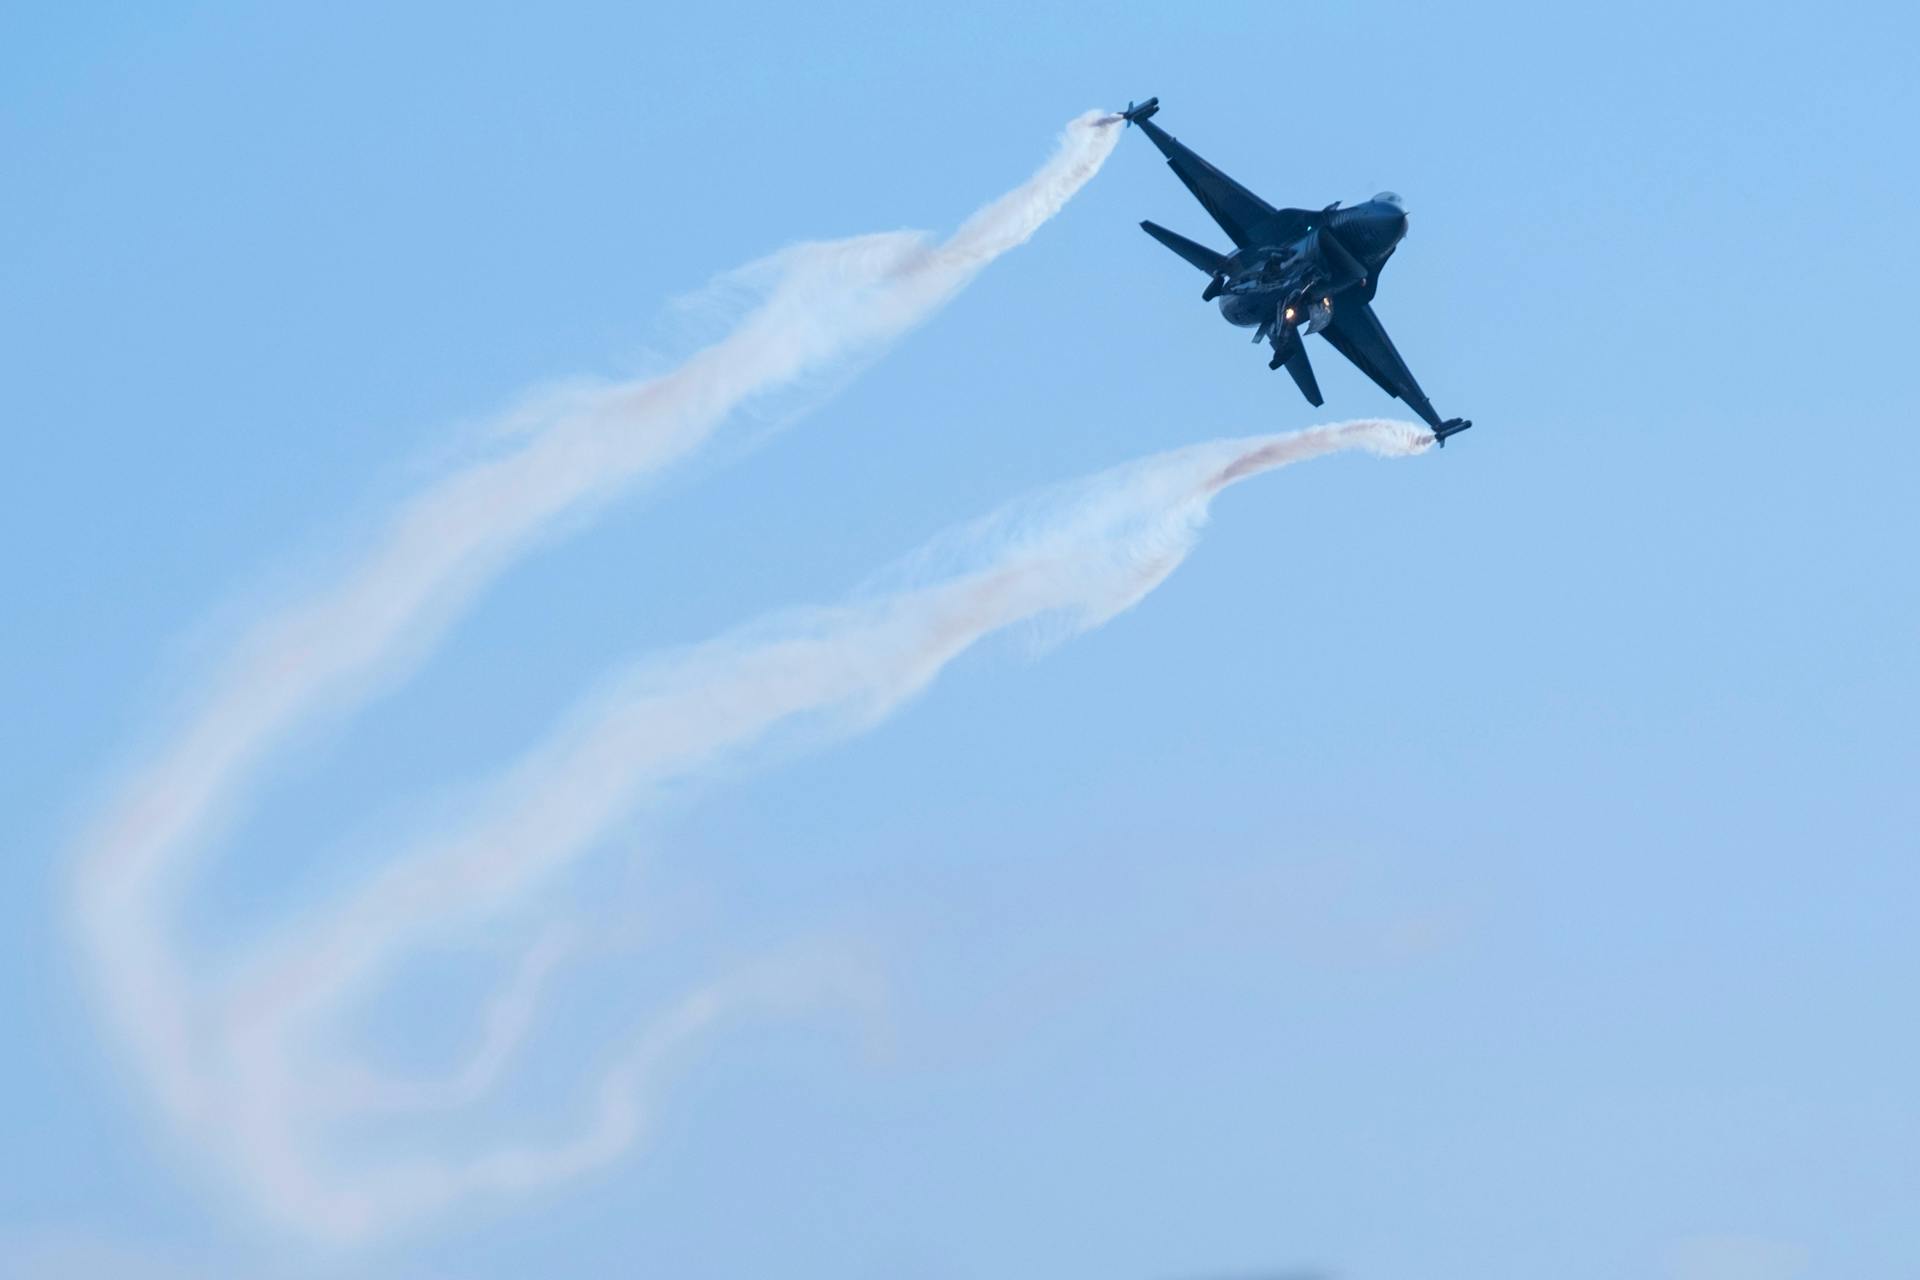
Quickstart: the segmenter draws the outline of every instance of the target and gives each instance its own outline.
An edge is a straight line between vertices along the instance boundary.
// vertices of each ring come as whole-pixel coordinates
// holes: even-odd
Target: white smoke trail
[[[561,517],[604,499],[698,448],[741,402],[871,351],[924,319],[998,255],[1024,242],[1096,172],[1116,142],[1115,116],[1091,112],[1069,124],[1055,154],[1031,179],[975,214],[945,243],[901,232],[795,247],[749,269],[744,276],[766,287],[765,297],[728,336],[658,379],[567,392],[515,412],[512,451],[455,472],[405,504],[375,547],[339,581],[249,632],[199,708],[155,760],[134,773],[79,845],[76,925],[105,1014],[175,1126],[193,1135],[221,1126],[227,1103],[202,1057],[207,1017],[166,925],[192,855],[210,843],[216,820],[239,807],[253,774],[285,736],[317,711],[351,707],[375,675],[426,646],[492,577]]]
[[[481,792],[491,799],[473,822],[400,858],[357,893],[296,925],[249,969],[207,1029],[228,1060],[222,1082],[237,1159],[272,1209],[305,1226],[349,1237],[443,1208],[469,1194],[540,1186],[608,1162],[631,1143],[639,1129],[638,1097],[669,1055],[732,1007],[778,997],[765,976],[697,993],[674,1011],[600,1081],[597,1108],[575,1135],[549,1146],[343,1171],[326,1170],[311,1153],[311,1127],[351,1116],[352,1104],[317,1113],[310,1087],[317,1039],[409,944],[502,909],[587,852],[655,788],[711,770],[783,727],[802,721],[842,733],[875,725],[934,678],[949,661],[986,636],[1023,621],[1052,618],[1075,630],[1096,626],[1142,599],[1184,559],[1220,489],[1260,472],[1343,449],[1406,457],[1430,447],[1431,435],[1408,424],[1364,420],[1273,437],[1218,442],[1159,455],[1012,507],[938,544],[960,567],[941,579],[844,606],[790,615],[632,670],[577,710],[562,728]],[[453,1086],[460,1099],[511,1050],[517,1028],[491,1039]],[[409,1103],[420,1091],[388,1083],[379,1104]],[[501,1000],[506,1007],[530,998],[515,983]]]

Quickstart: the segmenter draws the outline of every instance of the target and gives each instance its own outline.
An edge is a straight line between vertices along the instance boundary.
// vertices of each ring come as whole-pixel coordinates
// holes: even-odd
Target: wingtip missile
[[[1120,115],[1129,125],[1146,120],[1156,113],[1159,108],[1158,100],[1156,96],[1136,105],[1130,101],[1127,109]]]

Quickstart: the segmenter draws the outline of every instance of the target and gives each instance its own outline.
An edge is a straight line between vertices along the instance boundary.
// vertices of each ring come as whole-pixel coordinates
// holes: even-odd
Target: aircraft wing
[[[1391,396],[1403,400],[1431,426],[1441,427],[1441,421],[1368,303],[1349,297],[1337,301],[1331,320],[1321,333],[1336,349]]]
[[[1239,248],[1258,241],[1281,243],[1298,238],[1310,224],[1313,215],[1303,210],[1277,210],[1235,181],[1144,116],[1134,116],[1131,121],[1139,126],[1167,158],[1168,165]]]

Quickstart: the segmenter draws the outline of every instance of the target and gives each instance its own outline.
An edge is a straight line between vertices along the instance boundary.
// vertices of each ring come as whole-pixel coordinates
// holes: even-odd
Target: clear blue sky
[[[1302,1265],[1353,1277],[1895,1277],[1919,1275],[1920,977],[1920,608],[1912,336],[1920,178],[1912,162],[1917,24],[1906,6],[1316,4],[1309,6],[761,5],[49,5],[0,20],[0,356],[9,462],[0,472],[0,766],[1,1268],[171,1274],[598,1275],[1193,1277]],[[654,958],[667,970],[819,936],[858,938],[888,976],[891,1025],[878,1045],[828,1019],[729,1036],[667,1091],[652,1138],[614,1169],[524,1201],[489,1204],[352,1257],[309,1260],[164,1141],[87,1009],[59,914],[63,849],[108,775],[215,651],[219,621],[411,489],[461,431],[545,380],[648,367],[671,298],[790,241],[909,226],[943,230],[1032,170],[1068,117],[1154,93],[1166,127],[1275,203],[1313,205],[1399,190],[1413,218],[1377,306],[1440,409],[1478,424],[1439,457],[1315,463],[1230,492],[1193,561],[1134,614],[1037,660],[1006,644],[963,661],[901,718],[844,746],[748,771],[648,820],[636,903],[682,916]],[[756,451],[733,450],[519,564],[415,679],[283,768],[201,885],[196,910],[242,934],[330,854],[517,751],[609,664],[785,606],[832,599],[937,531],[1028,489],[1193,440],[1389,412],[1391,401],[1329,357],[1320,414],[1198,299],[1199,277],[1135,230],[1145,216],[1205,240],[1206,219],[1139,136],[1062,214],[830,402]]]

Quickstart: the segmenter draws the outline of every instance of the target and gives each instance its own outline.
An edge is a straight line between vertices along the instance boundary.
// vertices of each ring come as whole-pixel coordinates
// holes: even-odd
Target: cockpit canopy
[[[1383,191],[1372,197],[1375,202],[1388,204],[1404,211],[1404,202],[1400,194],[1390,191]]]

